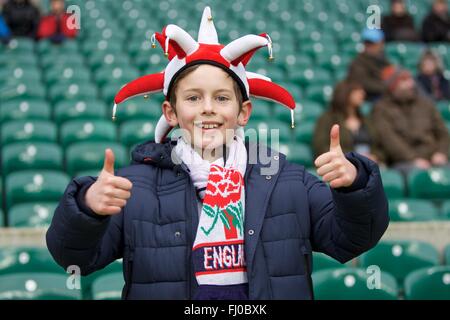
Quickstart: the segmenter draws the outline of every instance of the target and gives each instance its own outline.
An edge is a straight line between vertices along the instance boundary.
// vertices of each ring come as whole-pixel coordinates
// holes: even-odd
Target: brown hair
[[[362,85],[356,82],[348,80],[343,80],[337,84],[334,90],[330,105],[331,110],[333,113],[340,114],[344,115],[344,117],[348,117],[348,110],[350,99],[351,93],[356,90],[363,90]],[[361,115],[358,108],[356,112],[359,118],[361,118]]]
[[[168,95],[168,99],[176,114],[176,100],[177,102],[176,94],[176,90],[180,81],[188,75],[196,70],[200,65],[201,64],[197,64],[186,68],[176,77],[170,87]],[[241,91],[237,82],[232,78],[233,82],[233,87],[239,106],[239,113],[241,112],[243,101],[243,95]]]

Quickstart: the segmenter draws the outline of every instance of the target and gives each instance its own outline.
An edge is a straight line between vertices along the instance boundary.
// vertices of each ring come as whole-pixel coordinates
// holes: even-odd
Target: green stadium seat
[[[327,84],[325,85],[317,84],[319,85],[313,84],[311,84],[306,90],[305,95],[309,101],[310,100],[315,101],[323,106],[327,106],[329,103],[332,97],[333,92],[333,88],[332,86]]]
[[[4,175],[17,171],[31,169],[37,169],[35,170],[43,169],[62,170],[63,158],[61,149],[57,144],[45,142],[39,142],[29,143],[17,142],[19,143],[10,144],[2,148],[1,152],[2,156],[2,171]]]
[[[448,101],[441,101],[437,103],[437,107],[440,112],[441,116],[443,117],[444,121],[450,121],[450,102]]]
[[[290,143],[292,140],[292,130],[290,126],[292,124],[287,123],[277,120],[257,120],[251,119],[246,126],[244,130],[246,135],[253,142],[256,135],[259,141],[267,145],[273,142],[276,143],[278,142],[283,143]]]
[[[313,255],[313,272],[315,272],[327,269],[333,269],[346,268],[346,265],[341,263],[327,255],[319,252],[314,252]]]
[[[47,228],[49,227],[55,210],[58,204],[57,202],[39,202],[33,203],[19,204],[14,206],[9,210],[8,214],[9,226],[16,228]]]
[[[16,101],[10,102],[5,103],[0,106],[0,123],[4,123],[8,121],[21,120],[49,120],[51,115],[51,110],[49,104],[43,100],[32,100],[28,101],[24,101],[20,102]]]
[[[60,141],[63,147],[65,148],[73,143],[87,141],[93,142],[98,141],[115,141],[117,138],[116,128],[112,121],[104,120],[73,120],[65,123],[61,126],[60,131]]]
[[[386,194],[389,199],[404,198],[405,194],[405,188],[403,178],[399,171],[391,169],[381,169],[380,172],[383,184],[384,189]]]
[[[404,287],[405,285],[405,299],[410,300],[450,300],[450,266],[439,266],[435,267],[421,269],[411,273],[406,277]]]
[[[23,37],[21,38],[15,38],[10,41],[4,48],[7,52],[15,54],[19,54],[22,53],[22,54],[35,51],[34,50],[34,42],[33,40],[28,38]]]
[[[450,200],[447,200],[442,203],[441,214],[442,214],[442,218],[449,220],[450,220]]]
[[[63,55],[59,54],[50,54],[46,55],[41,58],[41,64],[43,69],[46,73],[53,72],[57,72],[53,70],[59,70],[61,75],[65,69],[68,68],[78,69],[82,69],[86,68],[84,64],[84,59],[82,55],[76,52],[74,52],[69,54],[67,53]]]
[[[89,83],[91,78],[91,73],[87,68],[78,66],[68,66],[63,68],[53,68],[47,71],[45,78],[47,86],[52,87],[56,84],[64,84],[68,85],[72,84]]]
[[[295,163],[302,165],[306,167],[311,167],[313,163],[313,156],[310,148],[308,145],[301,143],[291,143],[289,144],[280,144],[279,148],[279,152],[285,154],[288,160]]]
[[[69,182],[69,177],[63,172],[47,170],[31,171],[24,171],[12,173],[6,176],[5,190],[6,194],[5,198],[7,208],[20,203],[51,201],[59,201],[64,192],[65,189]]]
[[[97,99],[97,87],[83,81],[78,83],[66,83],[56,84],[50,88],[49,93],[50,100],[54,103],[57,103],[64,100],[93,100]]]
[[[66,274],[65,270],[55,262],[47,248],[23,246],[16,247],[8,247],[0,248],[0,275],[36,272],[44,272]]]
[[[116,118],[116,122],[120,124],[127,121],[132,120],[148,120],[157,121],[161,117],[162,113],[161,103],[153,97],[146,99],[143,97],[136,97],[122,103],[117,107]]]
[[[73,176],[79,176],[78,172],[89,170],[95,170],[100,171],[103,165],[104,159],[104,152],[106,148],[110,148],[113,150],[115,157],[115,170],[129,164],[129,157],[124,147],[120,144],[112,142],[81,142],[79,143],[75,143],[68,148],[66,152],[66,167],[69,174]]]
[[[159,72],[165,68],[167,64],[167,59],[161,52],[153,51],[149,52],[145,51],[137,54],[134,60],[134,65],[138,67],[141,71],[145,71],[144,74],[149,74]]]
[[[311,145],[314,132],[316,124],[314,121],[305,121],[305,122],[297,124],[294,130],[295,136],[295,142],[299,142],[304,143],[308,145]]]
[[[367,284],[376,285],[375,281],[372,282],[371,274],[367,273],[365,269],[351,268],[340,268],[338,269],[327,269],[316,272],[312,274],[315,295],[315,299],[320,300],[396,300],[398,295],[398,287],[395,278],[382,270],[380,277],[380,288],[373,287],[371,290]]]
[[[33,273],[19,274],[12,274],[0,276],[0,300],[81,300],[81,290],[71,290],[67,288],[66,283],[68,279],[67,275],[47,273],[41,273],[31,272]]]
[[[148,140],[154,139],[155,129],[155,125],[154,121],[148,120],[131,120],[124,123],[120,126],[119,137],[120,142],[129,148],[138,143],[142,143]]]
[[[412,221],[431,221],[440,219],[437,208],[431,202],[426,200],[416,199],[396,199],[389,202],[389,214],[392,221],[401,221],[405,222]]]
[[[396,241],[392,240],[388,241],[380,241],[377,246],[360,256],[360,261],[361,267],[367,267],[373,265],[377,265],[383,270],[393,275],[397,280],[401,286],[407,274],[418,269],[426,267],[431,267],[439,264],[439,252],[430,244],[422,241],[410,240],[400,240]]]
[[[427,170],[414,170],[408,174],[407,181],[409,193],[409,196],[413,198],[433,199],[438,200],[442,199],[445,200],[450,198],[450,169],[440,168],[434,168]]]
[[[92,295],[94,300],[121,300],[122,290],[125,284],[122,272],[114,273],[102,276],[96,279],[92,285]]]
[[[314,68],[314,69],[309,68],[307,69],[292,69],[288,71],[288,76],[289,80],[294,82],[298,84],[303,87],[307,87],[310,85],[331,85],[333,82],[333,80],[331,72],[325,69]]]
[[[445,247],[444,252],[444,262],[445,264],[450,266],[450,244],[449,244]]]
[[[258,100],[260,101],[254,101],[252,104],[251,118],[257,120],[266,120],[270,119],[272,115],[273,103],[268,101],[262,100]],[[290,114],[289,112],[286,113]]]
[[[122,44],[117,42],[109,41],[108,41],[104,39],[98,40],[94,39],[92,40],[88,40],[84,41],[82,49],[83,54],[88,55],[92,54],[92,53],[100,51],[114,54],[119,53],[121,52],[122,48]]]
[[[39,99],[45,99],[46,92],[44,87],[39,83],[35,83],[31,86],[24,83],[20,83],[16,84],[2,87],[0,91],[0,99],[1,103],[9,101],[17,101],[17,100],[21,101],[32,98]]]
[[[130,66],[126,68],[120,67],[113,67],[105,66],[107,67],[102,67],[98,70],[97,70],[95,74],[95,78],[97,85],[101,87],[110,82],[115,82],[125,84],[139,77],[139,73],[137,70]]]
[[[10,143],[19,142],[56,142],[57,134],[56,126],[52,122],[41,120],[21,120],[19,121],[11,121],[2,125],[1,130],[1,143],[3,146]]]
[[[17,84],[22,81],[26,83],[35,82],[40,82],[42,77],[41,76],[41,72],[38,68],[28,67],[30,68],[16,67],[10,67],[1,68],[0,73],[1,78],[0,80],[0,84],[4,85],[7,84]]]
[[[72,120],[93,120],[106,119],[107,112],[107,108],[103,101],[97,100],[91,100],[85,101],[81,100],[79,101],[62,101],[57,104],[54,109],[54,119],[57,124],[61,125],[66,122]]]
[[[89,65],[92,70],[97,71],[101,67],[106,68],[104,67],[112,68],[122,66],[125,71],[127,67],[130,68],[130,61],[129,56],[125,54],[120,52],[114,53],[107,53],[100,51],[92,54],[89,59]]]
[[[37,44],[37,50],[39,54],[44,55],[50,54],[52,53],[61,54],[65,54],[78,51],[78,45],[77,41],[73,40],[67,40],[59,44],[54,44],[49,40],[40,40]]]

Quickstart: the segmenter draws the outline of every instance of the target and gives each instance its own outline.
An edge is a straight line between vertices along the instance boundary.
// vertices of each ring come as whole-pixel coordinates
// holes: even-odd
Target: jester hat
[[[227,72],[238,84],[243,96],[244,101],[248,101],[250,96],[267,100],[274,101],[283,105],[291,110],[291,125],[294,126],[293,110],[295,109],[295,102],[291,94],[280,86],[272,82],[270,78],[256,73],[246,71],[245,67],[257,49],[267,46],[269,53],[269,59],[273,59],[272,52],[272,41],[268,34],[252,35],[247,35],[233,41],[225,46],[218,43],[218,36],[212,19],[210,7],[206,7],[203,12],[197,42],[185,31],[176,25],[171,24],[165,27],[161,33],[155,33],[152,37],[152,48],[158,40],[169,62],[164,71],[154,74],[146,75],[134,80],[122,87],[115,97],[113,111],[113,119],[115,119],[117,105],[133,97],[161,92],[168,98],[174,80],[182,71],[191,66],[199,64],[208,64],[216,66]],[[172,129],[162,114],[155,129],[155,142],[160,143],[165,139]]]

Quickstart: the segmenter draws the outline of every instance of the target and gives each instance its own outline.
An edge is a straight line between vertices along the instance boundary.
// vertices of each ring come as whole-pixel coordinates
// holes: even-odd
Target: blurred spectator
[[[450,41],[450,16],[448,10],[447,0],[435,0],[432,7],[431,11],[425,19],[424,19],[422,27],[422,35],[423,41],[428,42],[446,42]]]
[[[28,0],[10,0],[3,6],[3,15],[4,19],[8,26],[13,36],[26,37],[30,37],[34,38],[36,36],[37,26],[38,28],[40,14],[37,8]]]
[[[371,125],[370,120],[364,117],[360,110],[365,98],[365,92],[360,84],[344,80],[337,84],[334,91],[329,110],[320,117],[316,124],[313,141],[314,152],[316,157],[328,151],[330,146],[330,137],[329,133],[332,126],[336,123],[340,125],[340,136],[341,146],[344,152],[355,151],[377,162],[382,162],[383,158],[380,148],[377,149],[378,139],[375,134],[375,130]]]
[[[0,15],[0,41],[5,44],[7,44],[9,41],[11,37],[11,33],[9,29],[4,20],[2,15]]]
[[[426,50],[423,54],[419,63],[418,69],[418,74],[417,79],[418,83],[426,94],[434,101],[446,100],[450,100],[450,85],[448,80],[444,77],[443,72],[443,65],[441,60],[439,56],[434,53],[430,50]]]
[[[384,32],[385,36],[387,42],[392,41],[415,41],[420,40],[414,26],[414,21],[411,15],[408,12],[404,0],[391,0],[391,14],[383,17],[382,22],[382,28]]]
[[[441,115],[429,99],[419,94],[414,79],[408,71],[390,66],[383,71],[383,78],[386,82],[387,87],[386,92],[373,108],[372,113],[373,124],[378,133],[384,138],[380,140],[388,165],[392,165],[406,175],[413,168],[427,169],[433,166],[441,166],[448,165],[448,156],[450,141],[447,129]]]
[[[38,39],[48,38],[55,43],[59,43],[65,40],[65,38],[74,38],[77,34],[77,29],[69,29],[67,21],[71,16],[65,12],[65,5],[64,0],[51,0],[51,10],[50,14],[42,18],[39,26],[38,33]]]
[[[355,58],[350,65],[348,79],[360,83],[361,83],[366,93],[366,100],[373,101],[380,97],[384,89],[384,84],[381,78],[381,72],[389,63],[384,54],[384,35],[382,31],[378,29],[365,29],[362,34],[362,39],[364,43],[364,50],[359,54]]]

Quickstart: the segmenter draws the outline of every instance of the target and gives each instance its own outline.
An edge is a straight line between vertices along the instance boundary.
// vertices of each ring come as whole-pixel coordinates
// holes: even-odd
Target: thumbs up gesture
[[[353,183],[357,175],[357,169],[351,162],[347,160],[340,146],[339,125],[335,124],[331,129],[330,134],[330,150],[317,158],[314,163],[317,168],[317,173],[322,177],[323,181],[328,182],[332,188],[348,187]]]
[[[131,194],[132,183],[127,179],[122,177],[116,177],[114,174],[114,152],[110,149],[105,149],[105,156],[104,165],[97,180],[86,192],[85,199],[87,206],[97,214],[100,215],[111,215],[118,214],[126,204],[127,200],[130,198]]]

